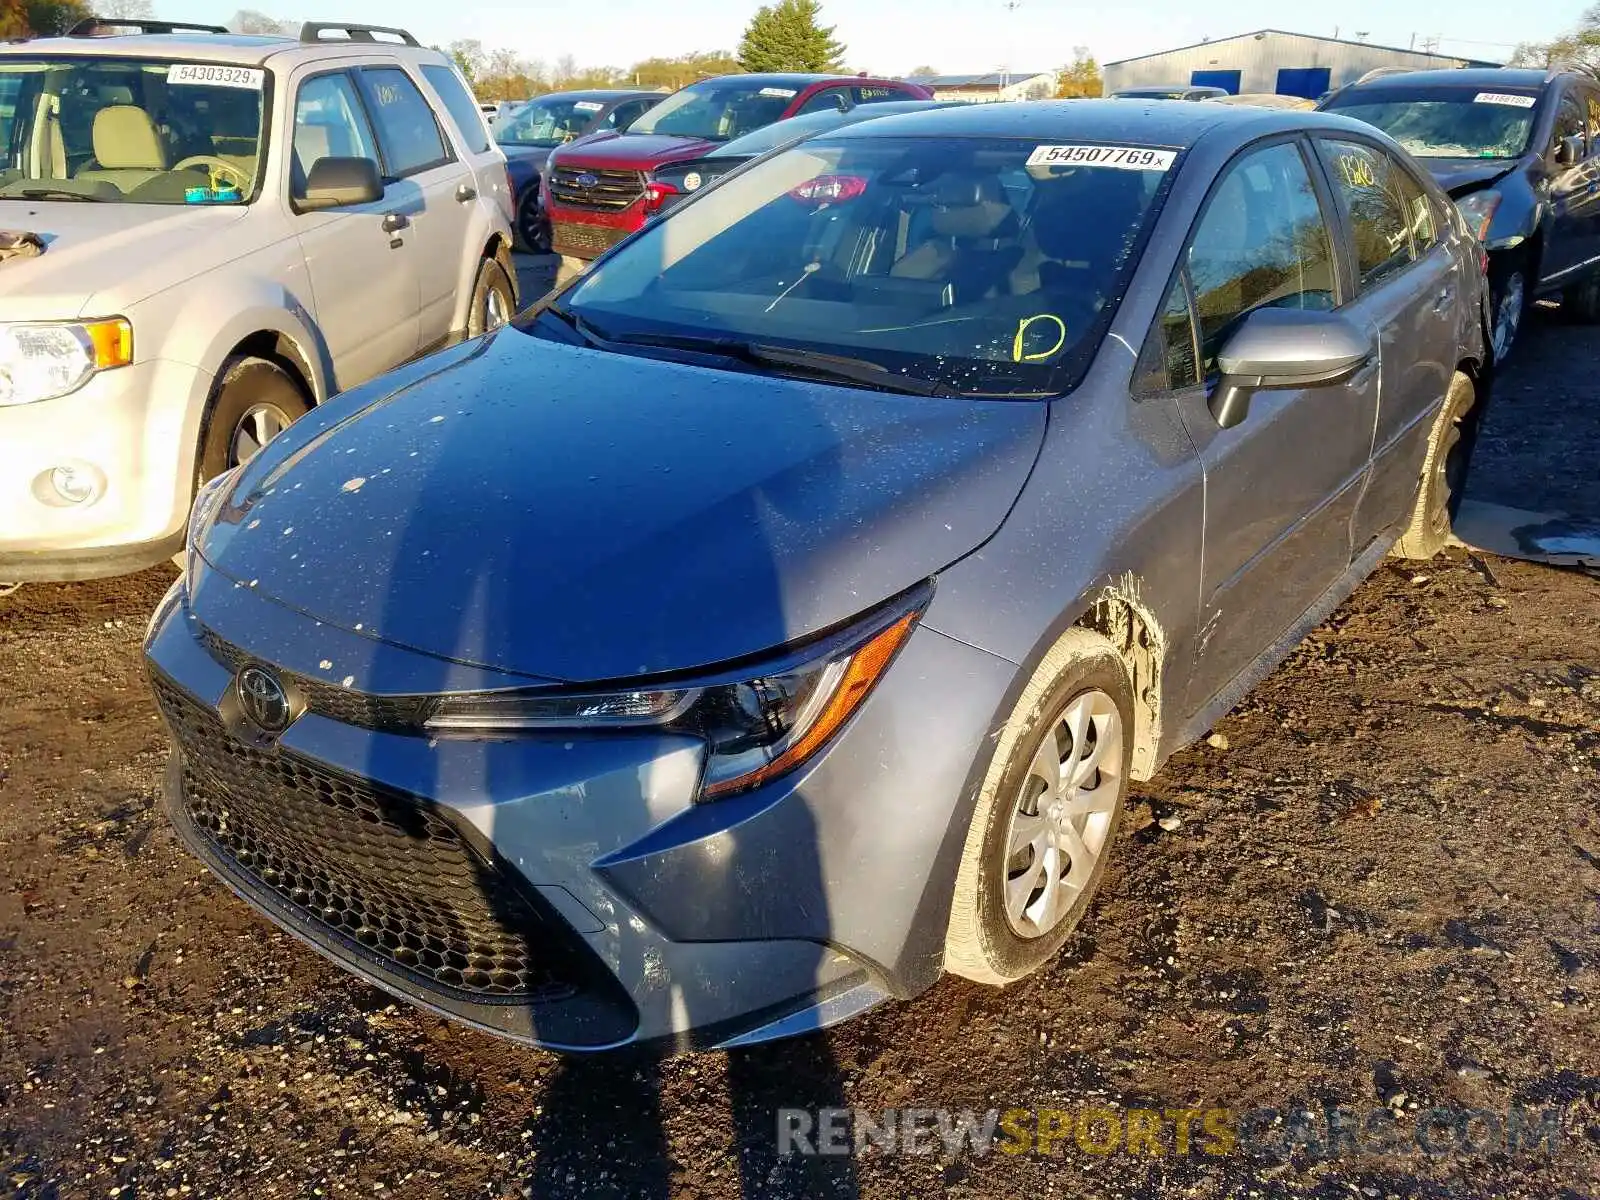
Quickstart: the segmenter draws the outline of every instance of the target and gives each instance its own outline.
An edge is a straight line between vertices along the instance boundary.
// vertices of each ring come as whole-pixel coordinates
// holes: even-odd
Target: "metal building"
[[[1105,95],[1129,88],[1184,85],[1221,87],[1231,93],[1274,93],[1315,99],[1328,90],[1350,83],[1376,68],[1430,69],[1501,65],[1452,56],[1268,29],[1105,64],[1102,69]]]
[[[1057,77],[1055,72],[1033,72],[1018,71],[977,75],[941,75],[908,77],[908,81],[929,88],[937,100],[958,100],[970,102],[985,102],[1045,99],[1055,94]]]

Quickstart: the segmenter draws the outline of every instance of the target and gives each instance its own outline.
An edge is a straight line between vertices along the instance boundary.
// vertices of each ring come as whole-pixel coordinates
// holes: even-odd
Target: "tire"
[[[272,437],[309,411],[310,405],[302,387],[284,368],[268,359],[242,355],[227,362],[216,387],[203,424],[197,460],[197,483],[203,483],[226,470],[249,460]]]
[[[476,337],[501,327],[515,315],[515,293],[509,276],[500,262],[486,258],[480,265],[469,308],[467,333],[469,337]]]
[[[1491,309],[1491,345],[1496,366],[1507,360],[1522,328],[1531,300],[1530,285],[1532,260],[1525,255],[1517,254],[1498,264],[1491,262],[1490,275]]]
[[[1095,633],[1074,628],[1051,649],[1024,690],[999,739],[975,807],[955,885],[945,951],[945,969],[981,983],[1003,985],[1026,976],[1054,956],[1083,917],[1098,886],[1115,839],[1126,796],[1133,749],[1133,694],[1126,667],[1109,641]],[[1082,824],[1069,817],[1080,853],[1073,853],[1072,838],[1048,815],[1050,795],[1035,764],[1049,761],[1052,736],[1063,761],[1085,763],[1098,753],[1098,763],[1080,782],[1095,784],[1053,794],[1085,805]],[[1063,907],[1050,911],[1050,882],[1054,877]],[[1079,724],[1083,736],[1073,739],[1071,724]],[[1069,869],[1060,873],[1064,853]]]
[[[1459,498],[1465,472],[1466,450],[1471,441],[1468,423],[1476,420],[1476,389],[1471,379],[1459,372],[1454,375],[1444,404],[1431,431],[1421,474],[1421,480],[1414,508],[1406,529],[1394,546],[1393,553],[1398,557],[1417,560],[1431,559],[1449,541],[1453,513]]]
[[[1562,296],[1562,312],[1569,320],[1585,324],[1593,324],[1600,323],[1600,275],[1565,290]]]
[[[543,255],[551,253],[551,230],[550,223],[539,202],[539,189],[536,184],[527,188],[518,203],[516,227],[516,235],[519,249],[527,253]]]

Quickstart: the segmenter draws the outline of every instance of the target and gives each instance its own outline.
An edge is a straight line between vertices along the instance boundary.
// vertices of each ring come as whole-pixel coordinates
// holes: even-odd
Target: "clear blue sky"
[[[1222,4],[1191,0],[1133,0],[1069,5],[1056,0],[1024,0],[1010,13],[1001,0],[823,0],[823,13],[848,47],[851,69],[897,74],[926,63],[946,73],[1053,68],[1071,59],[1073,46],[1086,45],[1102,62],[1270,26],[1321,35],[1366,33],[1371,42],[1407,46],[1413,38],[1441,37],[1441,49],[1466,56],[1499,59],[1518,41],[1547,39],[1574,24],[1588,0],[1342,0],[1334,5],[1292,6],[1278,0],[1228,0]],[[534,6],[497,0],[274,0],[154,0],[158,16],[223,23],[241,6],[284,18],[345,19],[406,26],[428,44],[475,37],[489,48],[503,46],[548,63],[569,53],[582,65],[626,65],[645,57],[733,47],[759,0],[566,0]]]

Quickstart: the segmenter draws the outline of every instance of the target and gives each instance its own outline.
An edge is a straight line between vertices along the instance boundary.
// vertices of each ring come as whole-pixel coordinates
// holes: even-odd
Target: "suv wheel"
[[[1500,364],[1507,358],[1520,330],[1529,303],[1527,265],[1527,259],[1517,258],[1496,273],[1491,267],[1491,335],[1495,364]]]
[[[475,337],[494,330],[506,324],[515,313],[514,289],[505,270],[496,260],[486,259],[481,265],[474,288],[468,316],[468,337]]]
[[[1127,790],[1133,744],[1133,694],[1125,666],[1109,641],[1089,631],[1074,629],[1049,652],[1024,691],[1002,732],[975,808],[957,878],[946,942],[945,969],[979,982],[1001,985],[1024,977],[1054,956],[1087,911],[1114,841]]]
[[[551,226],[539,201],[539,188],[530,185],[518,205],[516,234],[523,250],[535,254],[548,254],[551,250]]]
[[[229,469],[249,461],[268,441],[309,410],[309,403],[297,382],[279,365],[263,358],[246,356],[231,360],[222,374],[203,427],[198,462],[198,481],[204,482]]]
[[[1472,410],[1476,400],[1476,388],[1466,375],[1458,373],[1453,378],[1444,404],[1430,435],[1415,506],[1406,530],[1396,542],[1393,553],[1398,557],[1420,560],[1432,558],[1447,542],[1451,534],[1453,513],[1459,501],[1466,471],[1467,448],[1470,444],[1468,424],[1478,416]]]

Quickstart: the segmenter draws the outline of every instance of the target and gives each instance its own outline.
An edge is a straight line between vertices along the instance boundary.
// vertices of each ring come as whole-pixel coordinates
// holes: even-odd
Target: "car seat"
[[[933,204],[928,220],[929,235],[891,266],[889,276],[894,279],[925,281],[945,288],[956,305],[976,302],[999,288],[1021,259],[1024,251],[1018,240],[1018,219],[999,182],[992,174],[950,173],[933,184]]]
[[[168,170],[167,152],[160,133],[149,114],[137,106],[118,104],[102,108],[95,115],[92,128],[93,163],[78,170],[77,179],[111,183],[125,193]]]
[[[1025,295],[1038,290],[1076,294],[1077,298],[1094,306],[1129,252],[1129,241],[1139,228],[1146,203],[1143,180],[1138,172],[1084,168],[1039,182],[1040,197],[1028,217],[1024,234],[1025,254],[1011,275],[1012,292]]]

